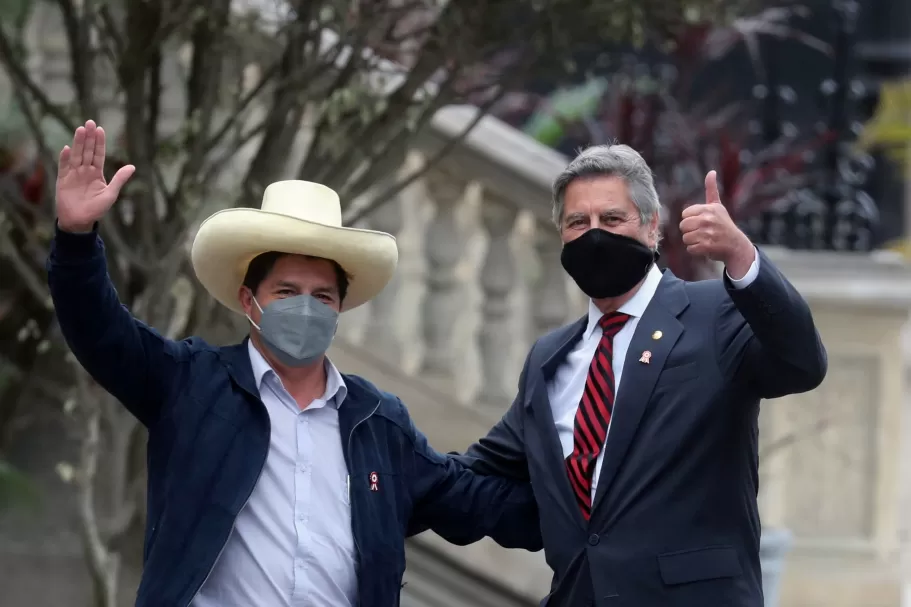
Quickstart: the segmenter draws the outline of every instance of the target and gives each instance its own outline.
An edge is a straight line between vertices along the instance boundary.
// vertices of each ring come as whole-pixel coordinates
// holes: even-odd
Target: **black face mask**
[[[593,299],[616,297],[628,292],[643,279],[656,258],[655,252],[637,240],[601,229],[592,228],[574,240],[565,244],[562,249],[561,262],[564,268],[584,293]]]

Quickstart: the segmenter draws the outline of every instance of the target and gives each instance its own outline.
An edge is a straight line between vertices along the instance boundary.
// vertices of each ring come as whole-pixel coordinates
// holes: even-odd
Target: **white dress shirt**
[[[339,371],[326,359],[327,385],[325,394],[301,410],[262,355],[250,343],[249,352],[256,384],[271,421],[271,439],[265,466],[249,500],[237,518],[233,531],[211,573],[192,603],[194,607],[352,607],[357,604],[355,552],[347,490],[348,473],[340,437],[338,410],[346,397],[347,389]]]
[[[583,393],[590,365],[602,336],[602,331],[598,322],[603,315],[591,301],[588,313],[588,324],[580,340],[568,354],[565,361],[560,364],[551,380],[546,385],[555,423],[565,459],[572,453],[574,444],[574,422]],[[627,352],[639,321],[652,299],[662,278],[662,272],[653,265],[639,289],[632,298],[617,310],[631,317],[613,339],[613,353],[612,368],[615,379],[614,394],[618,394]],[[747,273],[737,281],[728,276],[735,288],[746,288],[757,278],[759,270],[759,258],[758,253]],[[603,462],[604,450],[603,446],[597,457],[592,484],[591,495],[593,503]],[[616,400],[611,420],[618,415],[623,415],[623,400]],[[609,440],[610,422],[604,442]]]

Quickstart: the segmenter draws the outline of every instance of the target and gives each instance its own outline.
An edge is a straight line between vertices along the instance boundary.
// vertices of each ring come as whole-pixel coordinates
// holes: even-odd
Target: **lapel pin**
[[[662,338],[663,334],[660,330],[656,331],[652,334],[652,339],[654,340],[658,340]]]
[[[371,472],[369,476],[370,486],[370,491],[374,491],[374,492],[378,491],[378,476],[376,472]]]
[[[652,353],[647,350],[642,353],[642,354],[639,360],[640,363],[649,364]]]

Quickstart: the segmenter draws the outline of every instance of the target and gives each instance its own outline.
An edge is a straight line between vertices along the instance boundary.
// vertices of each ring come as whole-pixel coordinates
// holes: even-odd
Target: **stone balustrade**
[[[551,218],[550,182],[567,162],[561,155],[538,145],[538,166],[528,166],[521,145],[530,141],[502,122],[490,119],[459,148],[428,172],[418,182],[365,220],[365,227],[391,232],[397,237],[400,249],[399,277],[370,307],[347,314],[341,331],[347,340],[394,356],[409,374],[449,391],[461,403],[502,412],[513,396],[522,362],[534,338],[581,315],[586,302],[559,266],[560,238]],[[472,119],[472,107],[450,107],[437,114],[432,130],[420,139],[418,148],[402,171],[409,172]],[[515,166],[503,165],[510,154],[483,146],[502,138],[516,142]],[[512,173],[513,183],[502,177]]]

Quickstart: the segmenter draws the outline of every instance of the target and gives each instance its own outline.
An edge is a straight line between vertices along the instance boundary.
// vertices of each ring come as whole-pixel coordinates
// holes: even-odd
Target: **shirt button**
[[[296,562],[296,566],[298,569],[302,569],[304,568],[304,564],[302,560],[297,560]]]
[[[589,537],[588,542],[591,546],[595,546],[599,544],[600,539],[598,535],[597,534],[593,534]]]
[[[308,471],[307,470],[307,468],[306,464],[299,464],[299,471],[304,472]]]

